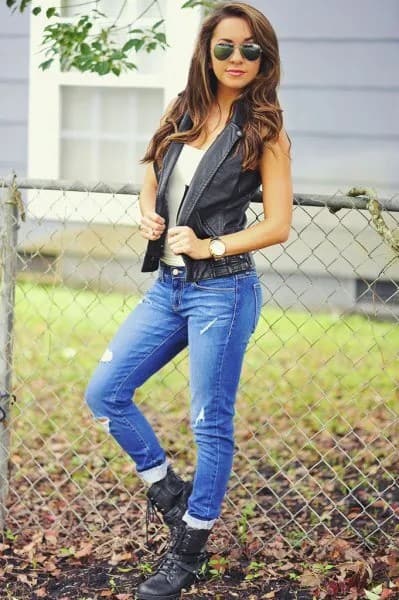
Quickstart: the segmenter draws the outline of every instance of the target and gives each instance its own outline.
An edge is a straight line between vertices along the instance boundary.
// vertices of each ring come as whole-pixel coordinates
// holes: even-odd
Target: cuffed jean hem
[[[136,471],[139,477],[146,483],[150,485],[162,479],[166,476],[167,472],[167,467],[169,463],[167,457],[164,462],[160,465],[141,471]]]
[[[216,519],[210,520],[203,520],[193,517],[186,511],[183,516],[182,518],[187,524],[190,527],[198,529],[211,529],[216,521]]]

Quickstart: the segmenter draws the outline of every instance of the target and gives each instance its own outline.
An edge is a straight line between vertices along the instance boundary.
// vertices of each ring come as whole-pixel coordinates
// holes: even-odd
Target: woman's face
[[[260,57],[253,61],[248,60],[241,55],[238,45],[243,43],[256,42],[254,38],[251,30],[246,20],[239,17],[225,17],[214,29],[210,44],[211,65],[219,84],[227,88],[234,89],[239,93],[241,89],[245,87],[253,81],[259,71],[261,59]],[[234,52],[225,60],[220,60],[215,57],[213,52],[214,46],[219,42],[229,42],[235,45]]]

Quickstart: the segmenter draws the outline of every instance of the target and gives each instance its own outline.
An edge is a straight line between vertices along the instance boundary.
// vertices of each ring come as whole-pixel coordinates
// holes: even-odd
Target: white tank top
[[[176,218],[179,208],[196,169],[204,153],[205,149],[196,148],[187,144],[184,144],[168,181],[167,194],[167,200],[169,215],[169,223],[168,227],[172,227],[176,225]],[[185,266],[182,256],[174,254],[170,248],[166,237],[162,261],[173,266]]]

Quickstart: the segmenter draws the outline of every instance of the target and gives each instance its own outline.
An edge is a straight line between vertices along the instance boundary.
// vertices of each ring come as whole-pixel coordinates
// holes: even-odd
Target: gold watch
[[[211,255],[214,259],[218,259],[223,257],[225,254],[226,250],[226,246],[222,239],[218,237],[212,237],[209,242],[209,251]]]

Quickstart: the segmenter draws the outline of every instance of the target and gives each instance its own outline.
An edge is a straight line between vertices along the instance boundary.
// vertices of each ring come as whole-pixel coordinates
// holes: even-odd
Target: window
[[[142,183],[145,166],[138,162],[144,153],[150,139],[158,125],[163,108],[163,90],[100,87],[62,86],[61,91],[61,137],[60,176],[64,179],[78,179],[96,181],[109,181]]]

